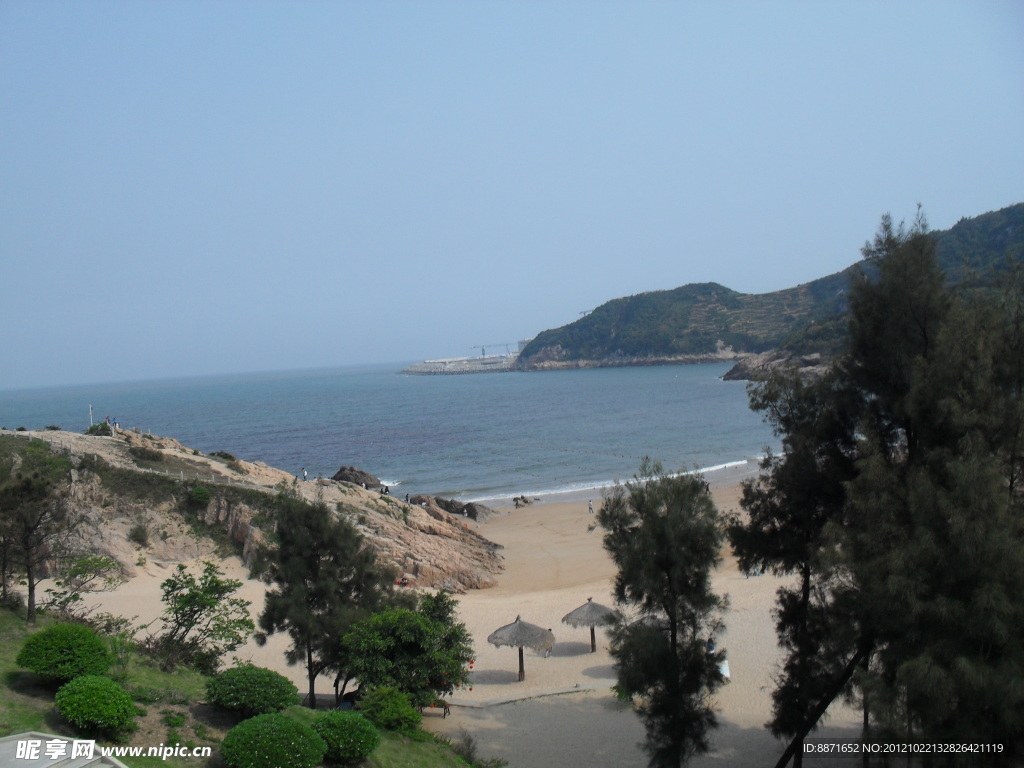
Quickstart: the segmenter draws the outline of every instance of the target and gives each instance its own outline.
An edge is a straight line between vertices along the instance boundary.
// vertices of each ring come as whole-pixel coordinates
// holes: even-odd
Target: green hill
[[[521,353],[516,366],[523,371],[550,368],[664,364],[736,358],[777,349],[787,356],[831,356],[841,348],[846,331],[846,291],[851,273],[862,268],[860,261],[845,270],[796,287],[765,294],[742,294],[715,283],[690,284],[670,290],[650,292],[609,301],[571,324],[539,333]],[[1024,203],[961,221],[948,230],[935,232],[940,263],[953,283],[985,289],[998,285],[999,276],[1013,261],[1020,263],[1024,249]]]

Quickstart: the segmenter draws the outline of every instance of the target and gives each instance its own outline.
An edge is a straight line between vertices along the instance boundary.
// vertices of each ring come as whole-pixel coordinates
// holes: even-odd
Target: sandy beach
[[[642,723],[629,706],[619,703],[610,692],[615,676],[604,633],[597,631],[598,651],[590,651],[589,629],[575,629],[561,623],[561,617],[590,598],[612,606],[611,585],[615,569],[603,547],[585,498],[551,504],[537,503],[521,509],[502,509],[490,521],[480,524],[480,533],[502,546],[506,569],[494,588],[459,595],[460,615],[474,637],[476,652],[470,685],[451,696],[452,713],[445,719],[438,710],[425,712],[424,726],[454,738],[464,729],[476,738],[481,756],[506,758],[512,768],[572,765],[584,754],[589,765],[599,767],[646,766],[647,760],[639,745],[644,736]],[[780,656],[776,645],[771,608],[781,580],[769,575],[747,578],[740,571],[727,553],[712,579],[717,592],[728,595],[730,606],[725,616],[726,630],[719,645],[727,651],[732,679],[716,695],[721,727],[713,737],[713,752],[693,763],[700,766],[772,766],[784,747],[762,727],[770,714],[770,692]],[[149,621],[161,613],[159,584],[169,574],[166,568],[152,566],[115,592],[93,596],[104,610]],[[525,650],[526,680],[519,682],[517,649],[491,646],[485,640],[491,632],[517,617],[553,630],[557,642],[550,654]],[[286,666],[283,657],[288,637],[278,635],[261,648],[251,642],[235,655],[286,674],[303,692],[307,688],[301,668]],[[817,736],[852,738],[859,733],[858,712],[833,706],[827,725]],[[247,579],[245,569],[236,558],[224,563],[224,569],[245,583],[239,595],[253,602],[254,613],[262,607],[263,583]],[[734,482],[711,487],[717,505],[723,514],[737,508],[740,487]],[[317,692],[329,693],[332,681],[320,678]],[[821,765],[840,766],[844,762],[829,758]]]

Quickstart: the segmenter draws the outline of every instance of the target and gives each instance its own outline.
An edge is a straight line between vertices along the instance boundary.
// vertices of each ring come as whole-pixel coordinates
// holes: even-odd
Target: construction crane
[[[511,355],[509,348],[509,343],[496,343],[498,344],[476,345],[472,346],[471,349],[481,349],[481,357],[486,357],[486,346],[491,346],[492,348],[496,346],[505,346],[507,354]]]

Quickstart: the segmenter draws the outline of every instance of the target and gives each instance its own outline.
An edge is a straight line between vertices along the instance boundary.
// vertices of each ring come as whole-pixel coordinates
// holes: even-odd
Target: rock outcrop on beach
[[[315,482],[299,482],[291,473],[224,454],[205,455],[173,439],[123,430],[108,438],[54,430],[34,432],[0,432],[21,439],[41,439],[68,456],[74,469],[68,499],[72,511],[83,518],[75,534],[74,547],[82,553],[108,555],[117,561],[128,578],[149,565],[165,566],[199,558],[214,558],[237,552],[248,565],[266,541],[267,512],[274,494],[287,490],[311,500],[322,500],[357,527],[380,558],[406,576],[412,586],[449,589],[456,592],[492,586],[504,566],[498,547],[477,532],[475,518],[455,515],[435,503],[410,504],[362,487],[363,479],[357,483],[323,479]],[[189,494],[198,485],[210,491],[208,503],[194,503]]]
[[[378,478],[370,473],[352,466],[342,466],[331,478],[333,481],[350,483],[367,489],[380,487],[382,484]]]
[[[478,533],[476,523],[450,513],[436,504],[407,504],[389,496],[381,496],[371,505],[381,513],[360,521],[371,544],[386,561],[394,563],[413,586],[430,586],[458,592],[495,586],[497,574],[505,569],[500,547]]]
[[[452,515],[465,517],[477,522],[485,522],[497,513],[488,506],[473,502],[464,503],[453,499],[445,499],[441,497],[435,497],[419,495],[411,497],[411,503],[421,506],[431,506],[439,508]]]
[[[822,375],[828,370],[828,360],[822,355],[817,353],[800,356],[796,356],[781,350],[774,350],[769,352],[748,356],[738,362],[722,376],[724,380],[736,380],[755,381],[763,379],[775,372],[790,368],[796,368],[803,376],[814,377]]]

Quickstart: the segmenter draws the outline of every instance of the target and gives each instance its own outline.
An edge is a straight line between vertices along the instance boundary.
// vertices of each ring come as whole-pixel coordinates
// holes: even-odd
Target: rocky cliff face
[[[70,491],[69,502],[73,511],[81,515],[82,521],[71,542],[75,550],[110,557],[119,563],[124,576],[133,577],[148,563],[172,564],[199,558],[217,558],[219,545],[211,538],[197,534],[175,510],[176,502],[171,500],[155,504],[129,500],[105,488],[94,473],[77,469]]]
[[[370,543],[386,561],[394,563],[413,586],[428,586],[458,592],[495,586],[496,576],[505,568],[498,546],[478,533],[476,522],[454,515],[434,503],[406,504],[391,497],[383,496],[367,505],[378,514],[359,513],[358,518]]]
[[[129,578],[148,562],[168,564],[222,555],[226,538],[238,546],[248,564],[266,541],[261,502],[285,486],[310,500],[320,499],[354,523],[384,562],[394,565],[415,586],[461,591],[492,586],[504,567],[498,546],[481,536],[471,518],[450,513],[430,498],[412,505],[351,483],[326,480],[299,482],[288,472],[238,459],[206,456],[171,439],[123,431],[112,437],[97,437],[59,431],[18,433],[50,442],[55,449],[67,453],[74,467],[69,502],[84,520],[77,533],[77,549],[114,558]],[[87,458],[95,456],[112,467],[146,476],[163,475],[170,490],[158,501],[145,501],[106,485]],[[188,507],[183,503],[187,489],[182,480],[201,483],[211,491],[206,506]],[[252,493],[231,493],[232,489],[244,489]]]

